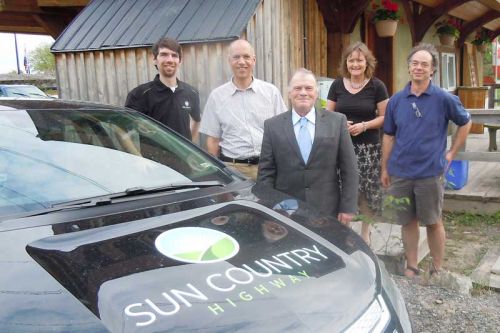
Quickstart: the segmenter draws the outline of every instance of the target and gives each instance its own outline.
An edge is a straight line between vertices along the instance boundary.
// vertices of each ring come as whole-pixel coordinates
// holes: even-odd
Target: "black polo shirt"
[[[197,90],[188,84],[177,79],[178,86],[174,92],[160,81],[158,73],[154,80],[138,86],[128,93],[125,106],[134,109],[147,115],[159,121],[185,137],[191,140],[190,121],[190,117],[196,122],[201,121],[199,94]]]

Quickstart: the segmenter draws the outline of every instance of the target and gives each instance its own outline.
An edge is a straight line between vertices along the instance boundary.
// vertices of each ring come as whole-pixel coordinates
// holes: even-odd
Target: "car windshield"
[[[206,181],[230,182],[233,178],[203,152],[196,147],[160,125],[137,112],[111,109],[102,110],[94,109],[84,109],[66,110],[55,109],[51,110],[0,110],[0,216],[33,211],[50,207],[54,204],[69,201],[121,192],[134,187],[154,187],[177,183],[184,183]]]
[[[16,85],[12,86],[4,86],[6,97],[20,97],[41,98],[48,98],[48,97],[45,93],[35,86],[29,85]]]

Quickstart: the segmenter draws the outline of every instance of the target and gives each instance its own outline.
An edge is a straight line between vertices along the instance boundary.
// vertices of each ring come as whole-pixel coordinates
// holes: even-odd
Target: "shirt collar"
[[[316,117],[315,107],[313,105],[313,108],[309,111],[305,117],[306,119],[314,125],[315,125],[315,121]],[[295,126],[300,120],[301,116],[293,109],[292,110],[292,124]]]
[[[159,74],[156,74],[156,75],[153,81],[154,81],[158,90],[161,91],[168,89],[170,91],[172,91],[172,89],[161,82],[160,77],[159,79]],[[175,88],[175,90],[182,90],[182,82],[177,78],[176,77],[177,85]]]
[[[433,83],[431,79],[430,82],[427,88],[422,94],[424,94],[430,96],[435,91],[436,87]],[[411,91],[411,81],[407,83],[404,89],[405,89],[406,96],[414,96],[414,95]]]
[[[245,89],[241,89],[236,86],[233,81],[234,76],[232,76],[230,81],[231,93],[233,95],[238,91],[244,91],[251,90],[255,92],[256,90],[256,80],[252,75],[252,81],[250,85]]]

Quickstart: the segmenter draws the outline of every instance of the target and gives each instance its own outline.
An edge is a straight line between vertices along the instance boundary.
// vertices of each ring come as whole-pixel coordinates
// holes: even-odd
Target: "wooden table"
[[[471,116],[472,121],[480,123],[487,123],[490,125],[496,125],[500,126],[500,109],[467,109]],[[480,151],[468,152],[462,151],[456,154],[455,160],[468,160],[475,161],[496,162],[500,162],[500,152],[496,151]],[[491,140],[490,145],[491,147]]]

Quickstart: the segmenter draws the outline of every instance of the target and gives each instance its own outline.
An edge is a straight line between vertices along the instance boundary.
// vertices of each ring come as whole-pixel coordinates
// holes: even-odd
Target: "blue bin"
[[[446,188],[450,188],[456,190],[460,189],[465,186],[468,180],[469,160],[453,160],[446,174]]]

